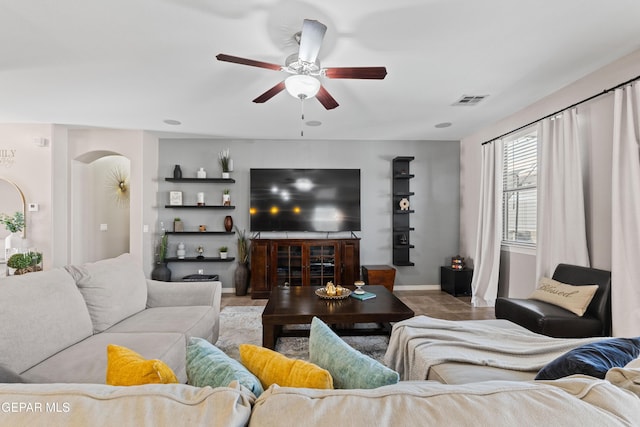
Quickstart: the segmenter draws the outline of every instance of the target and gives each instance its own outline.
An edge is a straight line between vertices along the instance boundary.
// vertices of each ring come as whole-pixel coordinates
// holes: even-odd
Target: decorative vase
[[[8,235],[5,239],[5,259],[8,260],[9,256],[16,252],[26,248],[27,244],[27,240],[22,236],[22,232],[13,232]]]
[[[180,165],[175,165],[175,167],[173,173],[173,178],[176,179],[181,179],[182,177],[182,171]]]
[[[167,262],[157,262],[154,268],[151,273],[151,278],[154,280],[167,282],[171,281],[171,270],[167,266]]]
[[[243,296],[247,294],[247,292],[249,281],[249,269],[247,263],[239,263],[234,273],[234,278],[235,292],[236,296]]]
[[[224,227],[227,232],[229,232],[232,230],[233,226],[233,220],[231,216],[225,216],[224,221]]]
[[[197,172],[197,178],[201,179],[205,179],[206,177],[206,171],[201,167]]]
[[[180,259],[184,259],[185,257],[186,252],[184,243],[182,242],[181,242],[178,244],[178,248],[176,254],[179,260]]]

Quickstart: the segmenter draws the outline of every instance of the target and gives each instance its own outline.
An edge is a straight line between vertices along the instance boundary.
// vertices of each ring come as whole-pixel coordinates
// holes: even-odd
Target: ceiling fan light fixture
[[[318,79],[308,75],[300,74],[302,75],[294,75],[290,76],[285,79],[285,86],[288,93],[295,98],[306,99],[314,97],[318,92],[321,85]]]

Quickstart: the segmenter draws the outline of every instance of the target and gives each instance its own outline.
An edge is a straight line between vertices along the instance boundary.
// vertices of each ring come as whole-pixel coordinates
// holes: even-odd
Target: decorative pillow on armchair
[[[553,360],[540,370],[535,379],[540,380],[552,380],[576,374],[582,374],[604,379],[608,370],[615,367],[623,367],[638,357],[640,353],[640,337],[635,338],[611,338],[587,344],[576,348]]]
[[[352,348],[337,335],[319,318],[313,317],[311,325],[309,343],[309,357],[310,361],[326,369],[331,373],[336,388],[349,389],[369,389],[399,383],[399,374],[370,357]]]
[[[558,306],[574,313],[579,316],[583,316],[598,288],[598,285],[583,285],[579,286],[566,284],[549,278],[541,278],[537,288],[528,298],[533,299],[549,303]]]

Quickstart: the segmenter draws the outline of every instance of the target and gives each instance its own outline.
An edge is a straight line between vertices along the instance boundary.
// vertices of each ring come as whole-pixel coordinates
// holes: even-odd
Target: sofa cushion
[[[329,372],[312,363],[297,359],[291,359],[271,350],[253,345],[247,344],[240,344],[239,349],[242,364],[260,379],[263,388],[267,388],[273,384],[290,387],[298,387],[328,389],[333,388],[333,381]]]
[[[109,344],[114,344],[126,347],[133,350],[148,359],[159,359],[166,363],[173,371],[181,383],[186,383],[186,342],[184,334],[176,333],[112,333],[104,332],[92,336],[43,361],[37,365],[21,374],[28,382],[41,383],[63,382],[72,383],[99,383],[104,384],[107,365],[107,354],[106,349]]]
[[[25,382],[23,378],[20,375],[3,365],[0,365],[0,383],[21,383]]]
[[[183,306],[181,307],[162,307],[148,308],[129,317],[109,328],[106,332],[179,332],[187,335],[211,340],[213,336],[213,325],[216,325],[218,321],[218,310],[210,306]]]
[[[64,269],[59,268],[45,271],[3,278],[0,287],[0,340],[3,344],[0,353],[0,363],[17,373],[21,373],[63,349],[88,337],[92,334],[91,320],[84,301],[72,278]]]
[[[102,427],[125,426],[248,426],[252,403],[255,397],[235,383],[233,387],[199,388],[183,384],[151,384],[132,387],[109,386],[102,384],[58,384],[0,384],[0,401],[9,408],[13,405],[27,404],[43,410],[28,410],[0,413],[0,424],[7,426],[80,426]]]
[[[158,359],[145,359],[139,354],[125,347],[111,344],[107,346],[107,359],[106,384],[117,386],[131,386],[147,384],[163,384],[178,383],[177,378],[171,369],[165,363]]]
[[[572,285],[563,283],[549,278],[541,278],[537,288],[528,298],[531,299],[542,301],[561,307],[579,316],[583,316],[586,310],[598,289],[598,285]]]
[[[130,254],[123,254],[118,257],[80,265],[69,265],[64,267],[74,279],[86,302],[92,321],[95,334],[101,332],[118,322],[144,309],[146,305],[147,293],[146,280],[142,269]]]
[[[623,367],[640,355],[640,337],[637,338],[611,338],[580,346],[551,361],[539,371],[535,378],[537,380],[552,380],[575,374],[582,374],[604,379],[608,370],[615,367]]]
[[[263,391],[260,380],[255,376],[240,363],[228,356],[222,351],[209,342],[203,339],[191,337],[187,346],[187,375],[189,384],[199,387],[209,386],[214,387],[228,386],[232,381],[236,380],[243,386],[250,390],[254,395],[259,396]]]
[[[274,386],[264,392],[255,402],[251,418],[251,425],[263,427],[332,426],[476,426],[507,427],[520,426],[624,426],[637,425],[640,418],[640,405],[636,396],[603,380],[584,378],[573,378],[546,382],[520,382],[496,381],[459,385],[447,385],[429,381],[402,381],[397,384],[374,389],[328,390],[296,389]]]
[[[309,340],[309,361],[329,371],[333,379],[335,388],[359,388],[368,389],[397,383],[399,379],[399,374],[368,356],[352,348],[337,335],[319,318],[314,317],[311,324]]]

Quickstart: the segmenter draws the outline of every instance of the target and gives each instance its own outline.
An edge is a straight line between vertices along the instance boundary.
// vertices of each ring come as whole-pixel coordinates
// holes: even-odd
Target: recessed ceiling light
[[[309,121],[307,121],[306,124],[308,126],[319,126],[323,123],[321,121],[313,120]]]
[[[177,120],[171,119],[166,119],[163,121],[165,124],[172,125],[181,125],[181,122]]]
[[[451,126],[453,124],[450,122],[443,122],[435,125],[435,128],[446,128]]]

